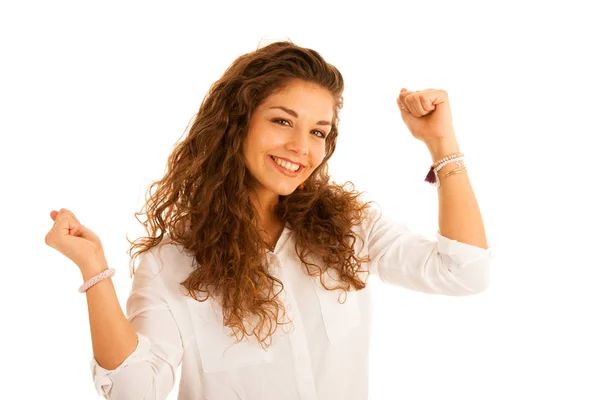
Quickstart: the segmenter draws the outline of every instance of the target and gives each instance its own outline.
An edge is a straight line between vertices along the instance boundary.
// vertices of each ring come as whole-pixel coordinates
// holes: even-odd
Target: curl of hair
[[[231,328],[236,337],[255,336],[264,348],[279,324],[280,313],[286,311],[278,297],[284,284],[269,272],[266,260],[266,244],[261,238],[256,211],[250,201],[249,189],[252,178],[244,163],[242,147],[253,111],[269,96],[284,88],[289,81],[297,79],[316,84],[328,90],[335,100],[333,124],[326,141],[326,154],[322,163],[305,182],[305,190],[296,190],[288,196],[280,196],[275,213],[289,225],[296,241],[296,252],[307,272],[312,276],[319,276],[324,287],[323,274],[329,268],[337,270],[340,284],[327,290],[362,290],[366,285],[359,277],[361,263],[369,261],[369,257],[358,258],[353,249],[357,236],[350,228],[360,223],[369,204],[359,200],[360,193],[329,181],[327,162],[334,153],[338,134],[339,112],[343,106],[344,83],[341,73],[314,50],[300,47],[288,41],[276,42],[239,57],[209,89],[186,136],[176,144],[168,159],[164,177],[147,188],[145,205],[135,215],[149,236],[130,241],[131,273],[135,259],[142,253],[161,243],[165,234],[193,258],[193,271],[181,284],[196,301],[206,301],[210,296],[218,300],[223,309],[224,325]],[[245,326],[251,318],[257,320],[254,326]],[[146,222],[142,222],[137,216],[147,214]],[[200,300],[196,292],[202,292],[207,295]]]

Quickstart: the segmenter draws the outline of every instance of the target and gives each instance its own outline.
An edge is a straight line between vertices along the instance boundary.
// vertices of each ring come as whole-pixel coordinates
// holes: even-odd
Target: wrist
[[[108,265],[106,260],[95,260],[97,261],[91,262],[80,268],[80,270],[84,282],[87,281],[107,269],[108,269]]]
[[[449,155],[460,152],[460,147],[455,137],[445,137],[426,142],[426,145],[430,153],[433,162],[440,160]]]

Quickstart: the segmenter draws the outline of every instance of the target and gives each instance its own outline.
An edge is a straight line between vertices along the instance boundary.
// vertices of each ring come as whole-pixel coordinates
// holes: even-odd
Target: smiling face
[[[278,195],[289,195],[302,183],[306,180],[321,163],[326,155],[325,146],[325,137],[330,133],[335,101],[329,91],[317,85],[294,79],[283,91],[268,97],[254,112],[249,122],[249,129],[243,150],[244,158],[248,169],[257,182],[255,189],[259,197],[276,200]]]

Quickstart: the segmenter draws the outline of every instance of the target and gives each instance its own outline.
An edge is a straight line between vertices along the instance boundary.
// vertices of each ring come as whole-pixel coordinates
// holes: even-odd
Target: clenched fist
[[[88,266],[98,261],[105,260],[104,253],[100,239],[94,232],[82,225],[72,212],[63,208],[58,212],[53,210],[49,215],[54,221],[54,225],[45,237],[45,243],[54,248],[70,259],[82,270]]]

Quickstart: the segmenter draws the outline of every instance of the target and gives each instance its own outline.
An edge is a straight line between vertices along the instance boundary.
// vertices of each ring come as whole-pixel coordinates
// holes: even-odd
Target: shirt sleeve
[[[138,341],[136,349],[115,370],[107,370],[101,367],[93,355],[90,365],[95,387],[100,396],[107,399],[120,400],[165,399],[174,386],[177,369],[181,362],[183,351],[181,335],[168,303],[166,288],[159,273],[157,263],[151,251],[141,253],[139,263],[133,278],[132,289],[128,298],[126,308],[127,317],[137,333]]]
[[[378,206],[372,204],[362,225],[363,237],[370,256],[370,272],[379,277],[382,282],[425,293],[461,296],[479,293],[485,290],[489,285],[490,265],[492,258],[491,248],[485,249],[450,239],[437,232],[437,240],[431,240],[410,230],[406,223],[394,222],[385,218]]]

